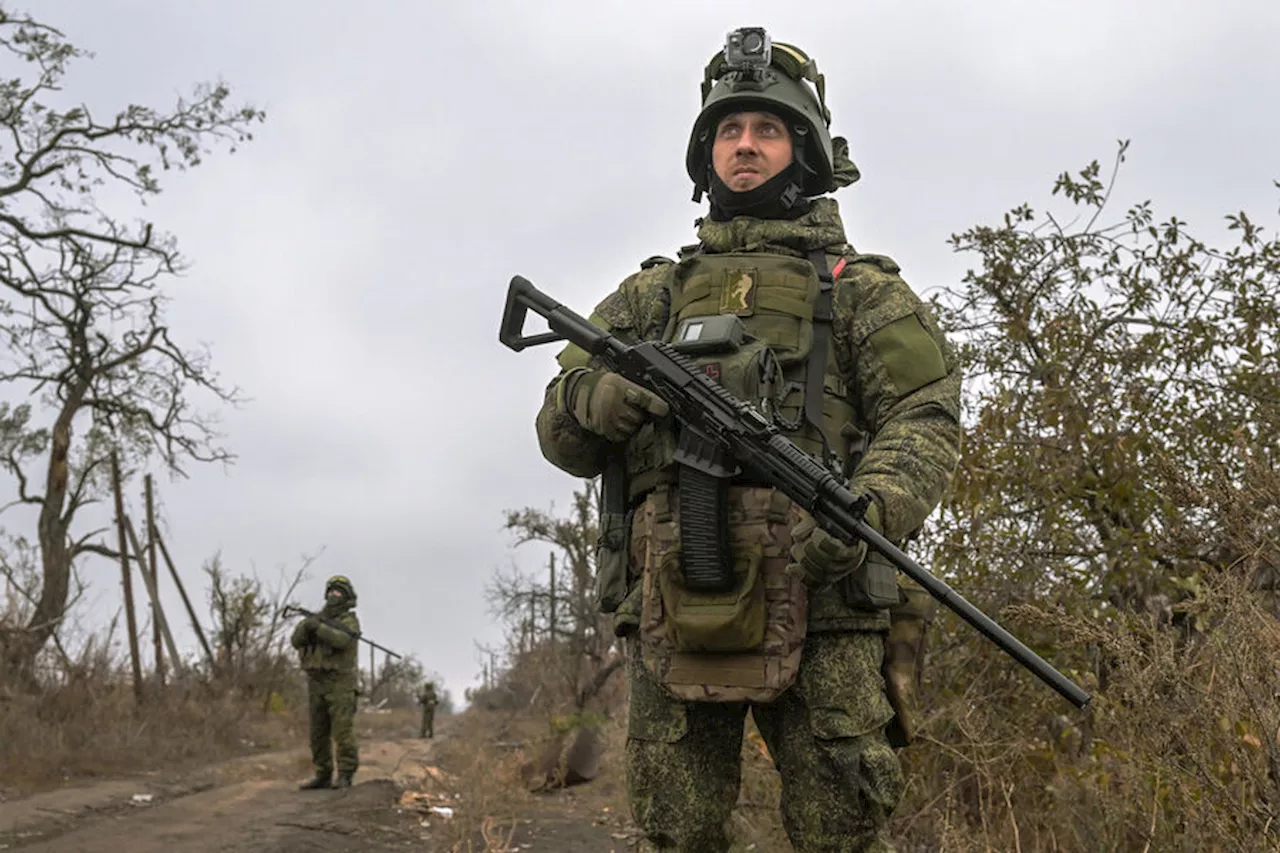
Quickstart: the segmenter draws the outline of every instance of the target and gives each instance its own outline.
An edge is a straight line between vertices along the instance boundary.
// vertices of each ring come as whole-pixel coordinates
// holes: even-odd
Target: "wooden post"
[[[537,595],[535,590],[532,587],[529,592],[529,618],[530,652],[536,647],[536,601]]]
[[[179,576],[167,548],[157,529],[153,528],[151,534],[155,539],[161,554],[178,589],[190,619],[193,628],[209,662],[211,674],[216,664],[213,653]]]
[[[556,563],[554,551],[550,556],[549,613],[548,639],[553,648],[556,640]]]
[[[372,701],[373,694],[376,684],[376,662],[375,655],[376,651],[371,644],[369,651],[370,651],[370,686],[369,690],[370,694],[370,701]]]
[[[142,571],[148,572],[157,595],[156,601],[158,602],[158,578],[155,541],[150,533],[154,526],[154,517],[152,483],[151,474],[146,474],[144,478],[144,496],[147,530],[147,559]],[[165,669],[160,614],[153,609],[153,633],[156,673],[159,686],[163,689],[165,682]],[[138,554],[140,564],[143,564],[142,556]]]
[[[143,576],[152,604],[153,610],[164,640],[168,647],[170,657],[174,665],[175,673],[181,673],[181,659],[174,641],[163,614],[156,587],[146,568],[140,543],[131,523],[126,516],[125,521],[125,527],[133,550],[133,554],[139,562],[140,572]]]
[[[132,588],[127,546],[120,474],[117,454],[114,450],[111,455],[111,471],[118,536],[118,548],[121,562],[123,594],[126,612],[126,620],[131,660],[135,702],[142,703],[142,678],[137,637],[137,628],[133,602]]]

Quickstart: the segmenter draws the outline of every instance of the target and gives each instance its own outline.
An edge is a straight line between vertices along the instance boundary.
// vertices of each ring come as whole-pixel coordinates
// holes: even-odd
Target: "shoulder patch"
[[[672,264],[676,262],[672,259],[668,258],[664,256],[654,255],[641,262],[641,269],[649,269],[656,266],[664,264]]]
[[[882,271],[889,274],[897,274],[901,269],[900,265],[888,256],[875,254],[863,254],[859,253],[853,255],[850,259],[850,263],[854,264],[861,263],[868,263],[877,267]]]

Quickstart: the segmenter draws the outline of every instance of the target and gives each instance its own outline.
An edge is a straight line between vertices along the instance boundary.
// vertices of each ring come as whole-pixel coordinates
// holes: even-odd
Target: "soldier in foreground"
[[[438,700],[434,683],[428,679],[419,692],[418,701],[422,709],[422,715],[420,733],[420,739],[434,738],[434,715]]]
[[[664,402],[569,345],[536,420],[545,458],[576,477],[603,475],[600,601],[627,640],[630,699],[626,764],[630,802],[647,850],[716,853],[730,849],[725,825],[738,795],[744,716],[749,708],[781,775],[783,823],[797,853],[894,850],[883,830],[905,787],[896,748],[911,741],[916,663],[933,602],[919,589],[904,585],[880,555],[834,540],[780,492],[709,466],[697,435],[675,429]],[[598,306],[591,320],[627,342],[659,339],[680,344],[703,371],[769,416],[797,443],[868,497],[865,521],[895,544],[912,537],[939,501],[959,458],[959,378],[954,357],[929,311],[887,257],[859,253],[848,243],[832,191],[858,180],[844,139],[830,137],[824,79],[809,56],[756,28],[735,31],[708,67],[685,161],[696,199],[709,195],[710,215],[698,221],[698,243],[681,251],[679,261],[651,257]]]
[[[324,605],[320,613],[307,616],[296,626],[291,639],[292,646],[299,651],[301,667],[307,673],[311,755],[315,771],[314,778],[300,786],[302,790],[350,787],[358,765],[358,753],[354,730],[357,688],[357,656],[360,625],[354,609],[358,598],[349,579],[341,575],[330,577],[326,583]],[[337,752],[337,779],[334,783],[334,744]]]

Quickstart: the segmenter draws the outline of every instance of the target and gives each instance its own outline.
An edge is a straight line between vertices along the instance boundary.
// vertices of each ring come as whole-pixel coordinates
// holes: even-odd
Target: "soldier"
[[[308,698],[310,729],[310,745],[315,773],[314,778],[300,786],[302,790],[350,787],[358,764],[358,753],[354,730],[357,688],[357,656],[360,625],[354,609],[358,598],[349,579],[340,575],[329,578],[325,586],[325,603],[319,615],[308,616],[296,626],[290,642],[300,652],[301,666],[308,676]],[[333,746],[337,748],[337,782],[333,781]]]
[[[434,732],[433,724],[435,709],[438,703],[435,686],[432,681],[426,680],[418,696],[418,701],[422,708],[422,717],[420,733],[420,738],[434,738]]]
[[[616,612],[615,630],[627,641],[630,696],[626,766],[629,800],[647,851],[728,851],[726,824],[738,796],[745,713],[749,708],[782,778],[782,822],[797,853],[894,850],[883,830],[905,787],[896,749],[911,740],[916,663],[933,601],[866,546],[838,543],[779,492],[705,464],[696,435],[678,431],[663,401],[568,346],[536,420],[540,447],[547,460],[579,478],[603,474],[599,586],[602,609]],[[707,67],[685,161],[697,200],[709,195],[710,213],[697,222],[699,243],[681,250],[679,261],[652,257],[597,306],[591,321],[626,341],[663,339],[678,346],[709,375],[774,419],[781,430],[869,498],[865,520],[897,544],[913,536],[940,500],[958,461],[960,380],[955,357],[931,314],[888,257],[859,253],[847,241],[833,191],[859,179],[844,139],[830,137],[824,78],[807,54],[756,29],[735,30]]]

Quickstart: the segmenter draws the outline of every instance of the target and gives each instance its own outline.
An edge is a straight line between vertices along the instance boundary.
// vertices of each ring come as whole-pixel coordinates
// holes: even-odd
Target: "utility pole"
[[[159,624],[163,640],[167,643],[173,665],[176,672],[180,672],[181,664],[181,659],[161,607],[157,588],[146,568],[140,543],[132,524],[126,516],[124,520],[126,532],[133,547],[133,554],[137,558],[152,605],[155,621]]]
[[[550,570],[549,593],[549,642],[554,649],[556,638],[556,566],[555,553],[553,552],[550,556],[549,566]]]
[[[126,613],[126,620],[131,660],[134,692],[136,704],[142,704],[142,679],[137,638],[137,628],[132,595],[131,573],[129,565],[122,492],[120,480],[120,473],[117,453],[113,450],[110,462],[118,538],[118,551],[121,562],[123,595]]]
[[[179,592],[190,619],[192,626],[205,653],[212,674],[215,667],[215,660],[210,646],[182,582],[167,548],[157,528],[153,527],[149,535],[154,537],[172,578]]]
[[[152,532],[154,528],[154,512],[151,474],[146,474],[144,480],[145,485],[144,496],[147,531],[147,560],[145,565],[141,554],[137,556],[144,572],[149,572],[151,584],[156,590],[156,602],[153,606],[153,638],[154,642],[156,674],[159,687],[163,688],[165,684],[165,669],[162,642],[161,616],[158,608],[158,578],[155,540]]]

